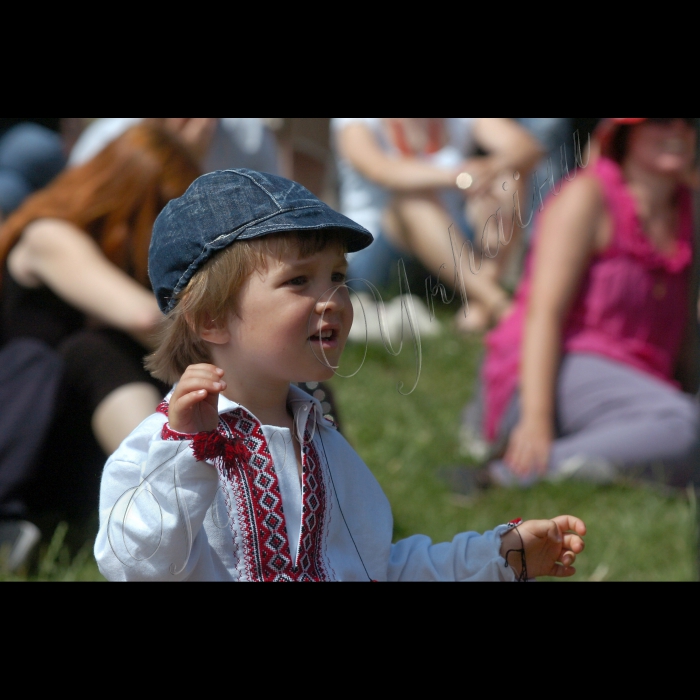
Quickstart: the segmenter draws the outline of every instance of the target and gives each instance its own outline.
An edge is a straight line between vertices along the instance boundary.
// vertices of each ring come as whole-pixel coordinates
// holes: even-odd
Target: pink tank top
[[[612,239],[608,248],[593,258],[566,321],[563,336],[563,352],[592,353],[616,360],[677,386],[673,375],[686,324],[692,249],[692,205],[690,193],[685,187],[679,191],[679,217],[676,248],[670,255],[657,250],[645,235],[636,211],[635,202],[624,180],[620,167],[612,160],[601,158],[592,166],[593,174],[602,183],[605,203],[612,220]],[[532,250],[526,262],[523,278],[515,295],[513,311],[486,338],[487,353],[483,369],[485,396],[485,435],[490,441],[495,439],[502,416],[519,383],[520,358],[526,309],[529,298]]]

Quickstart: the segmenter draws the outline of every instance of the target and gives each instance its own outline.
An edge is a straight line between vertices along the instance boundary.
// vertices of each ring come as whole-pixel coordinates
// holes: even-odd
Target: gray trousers
[[[556,394],[557,437],[552,445],[548,477],[556,479],[569,477],[605,481],[616,475],[659,481],[671,486],[682,487],[698,477],[700,470],[700,406],[696,399],[640,371],[623,364],[600,356],[573,353],[564,356],[559,373]],[[500,438],[504,440],[518,421],[520,412],[517,395],[503,418]],[[513,483],[514,477],[501,462],[492,463],[492,472],[497,481]]]

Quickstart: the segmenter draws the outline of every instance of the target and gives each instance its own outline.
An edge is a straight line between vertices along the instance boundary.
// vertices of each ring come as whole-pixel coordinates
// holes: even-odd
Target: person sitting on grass
[[[698,405],[697,288],[692,284],[698,256],[693,249],[693,200],[689,186],[697,176],[697,130],[695,118],[608,118],[598,126],[593,144],[600,154],[587,171],[551,193],[537,221],[535,239],[511,314],[486,338],[486,355],[482,373],[485,390],[484,435],[503,456],[490,462],[487,474],[496,484],[528,486],[541,479],[575,479],[604,483],[620,480],[651,483],[663,489],[684,493],[697,477],[700,458],[700,409]]]
[[[509,118],[334,118],[331,123],[337,157],[340,202],[343,213],[367,227],[375,236],[375,245],[369,250],[350,257],[350,277],[366,280],[378,287],[385,287],[400,257],[418,264],[424,272],[461,294],[463,307],[455,316],[455,328],[462,333],[483,332],[494,326],[510,309],[510,297],[503,285],[509,272],[521,227],[512,226],[513,195],[545,153],[542,145],[530,132]],[[503,216],[504,232],[500,235],[494,216],[497,211]],[[513,177],[516,170],[525,176],[518,183]],[[460,282],[451,273],[453,262]],[[356,285],[364,292],[364,285]]]
[[[526,580],[539,576],[572,576],[575,558],[583,549],[584,522],[565,514],[550,520],[512,521],[482,535],[470,532],[457,535],[451,543],[436,544],[420,534],[392,544],[392,516],[388,501],[368,468],[331,422],[324,418],[318,401],[294,386],[294,382],[328,380],[338,365],[352,321],[352,308],[345,282],[347,252],[363,249],[373,241],[370,232],[323,204],[302,186],[277,176],[242,169],[212,172],[197,179],[183,196],[170,202],[156,220],[149,255],[149,274],[160,308],[165,313],[157,349],[146,362],[151,373],[163,380],[177,383],[156,412],[133,431],[106,463],[101,486],[100,525],[94,551],[101,572],[108,580],[371,581],[394,580]]]
[[[42,537],[37,523],[65,520],[80,525],[93,519],[103,461],[141,421],[153,412],[168,389],[144,371],[143,358],[150,348],[151,332],[161,317],[148,283],[147,266],[151,227],[168,200],[181,195],[201,172],[183,141],[155,124],[140,124],[127,131],[84,165],[63,171],[54,181],[25,200],[0,227],[0,479],[0,566],[13,570],[31,562],[30,554]]]

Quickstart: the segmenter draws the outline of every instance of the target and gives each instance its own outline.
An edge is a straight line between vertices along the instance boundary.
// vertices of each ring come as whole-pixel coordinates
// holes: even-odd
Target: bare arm
[[[10,271],[16,280],[26,286],[46,286],[70,305],[105,324],[124,331],[143,344],[148,345],[153,327],[161,316],[154,295],[108,260],[94,241],[82,231],[69,223],[58,219],[42,219],[34,222],[27,227],[8,258]]]
[[[474,184],[470,191],[475,194],[485,194],[494,184],[496,179],[503,176],[505,171],[509,171],[508,178],[517,170],[523,176],[533,169],[545,154],[543,147],[532,134],[512,119],[504,118],[477,118],[474,125],[474,135],[477,143],[488,155],[469,159],[465,164],[465,169],[474,175]]]
[[[510,168],[528,171],[535,167],[540,160],[545,154],[542,145],[531,133],[512,119],[504,118],[480,118],[475,121],[474,128],[475,139],[501,169]]]
[[[602,196],[598,183],[591,178],[582,177],[570,184],[562,194],[549,205],[541,220],[536,255],[534,261],[531,290],[527,313],[521,365],[521,419],[511,435],[505,459],[516,474],[525,475],[535,470],[543,473],[547,467],[550,446],[554,436],[555,399],[555,387],[561,352],[561,337],[564,320],[594,251],[604,247],[606,234],[604,230]]]
[[[337,141],[340,154],[359,172],[368,179],[389,190],[409,192],[427,189],[456,187],[456,177],[459,172],[431,165],[415,158],[399,157],[391,157],[383,151],[370,129],[362,123],[353,123],[344,127],[338,134]]]

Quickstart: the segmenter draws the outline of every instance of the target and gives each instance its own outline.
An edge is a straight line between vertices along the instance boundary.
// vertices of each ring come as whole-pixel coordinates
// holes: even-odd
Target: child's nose
[[[316,312],[320,314],[327,313],[331,311],[335,312],[339,312],[345,309],[347,302],[347,292],[344,287],[334,287],[327,290],[319,298],[316,305]]]

